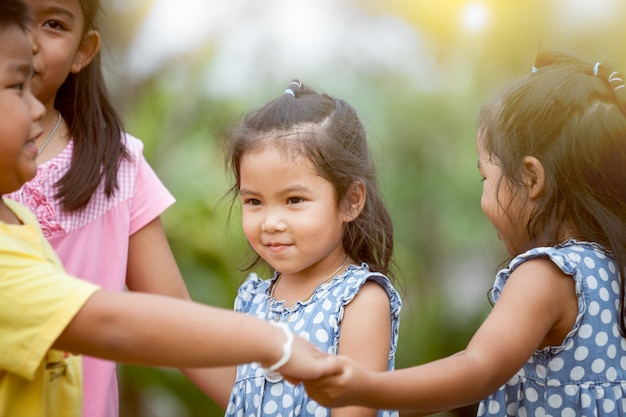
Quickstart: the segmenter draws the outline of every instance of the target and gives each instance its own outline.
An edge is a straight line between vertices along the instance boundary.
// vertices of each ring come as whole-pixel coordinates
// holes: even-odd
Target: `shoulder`
[[[144,147],[143,141],[132,135],[127,133],[123,133],[122,141],[125,147],[131,156],[135,156],[142,155]]]
[[[25,224],[33,224],[37,225],[38,222],[34,214],[27,208],[23,205],[17,202],[10,199],[6,199],[2,198],[7,207]]]
[[[401,300],[399,294],[387,276],[378,272],[370,271],[368,263],[363,263],[359,266],[351,265],[346,272],[348,280],[356,290],[360,294],[366,291],[369,293],[376,292],[385,297],[388,303],[401,305]]]
[[[506,283],[514,276],[523,275],[527,276],[556,277],[568,277],[578,280],[582,278],[580,274],[581,268],[587,268],[600,260],[611,261],[606,251],[600,246],[594,243],[580,242],[571,239],[559,245],[551,247],[542,247],[534,248],[516,257],[510,262],[508,267],[499,271],[496,278],[492,295],[495,302]]]
[[[239,286],[235,302],[235,309],[238,311],[246,311],[257,295],[266,293],[272,280],[262,280],[256,273],[252,272],[248,276],[244,282]]]

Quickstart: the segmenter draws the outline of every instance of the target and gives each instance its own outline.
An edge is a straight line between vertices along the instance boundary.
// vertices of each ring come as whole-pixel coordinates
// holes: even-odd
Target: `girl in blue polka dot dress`
[[[479,402],[478,416],[518,416],[589,417],[626,415],[626,342],[624,277],[626,264],[626,90],[623,76],[606,64],[587,62],[559,52],[539,54],[534,69],[481,111],[477,140],[478,164],[483,183],[481,206],[513,260],[497,274],[491,295],[495,306],[463,352],[431,363],[392,372],[368,372],[349,359],[340,357],[345,371],[336,376],[306,383],[307,392],[321,403],[334,406],[352,404],[413,410],[402,415],[424,415]]]
[[[263,279],[253,272],[240,287],[235,302],[235,309],[282,325],[311,342],[326,353],[347,355],[368,370],[376,371],[393,370],[397,342],[401,299],[388,278],[392,261],[393,235],[391,219],[378,189],[364,129],[353,107],[343,100],[315,92],[294,80],[281,96],[247,115],[239,125],[232,128],[225,134],[226,164],[234,178],[233,199],[241,202],[243,231],[255,254],[249,270],[261,261],[271,268],[272,279]],[[276,373],[262,369],[256,362],[237,367],[235,382],[226,412],[226,416],[249,417],[329,416],[338,417],[395,416],[397,412],[351,407],[329,410],[309,398],[302,384],[292,385]]]

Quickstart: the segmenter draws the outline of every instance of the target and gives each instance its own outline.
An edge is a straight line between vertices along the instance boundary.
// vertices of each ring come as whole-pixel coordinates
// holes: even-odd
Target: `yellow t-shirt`
[[[15,225],[0,223],[0,417],[77,417],[81,415],[82,397],[82,373],[80,357],[49,348],[88,299],[99,287],[66,274],[56,255],[44,237],[34,216],[24,207],[10,200],[3,200],[24,224]]]

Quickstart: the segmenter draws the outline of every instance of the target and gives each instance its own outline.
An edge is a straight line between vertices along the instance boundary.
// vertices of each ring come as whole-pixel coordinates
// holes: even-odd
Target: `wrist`
[[[284,366],[289,361],[291,357],[294,339],[294,334],[290,330],[285,323],[279,323],[271,321],[270,320],[270,324],[281,329],[285,339],[281,346],[282,346],[282,352],[280,358],[275,362],[269,366],[263,368],[266,372],[270,372],[275,371]]]

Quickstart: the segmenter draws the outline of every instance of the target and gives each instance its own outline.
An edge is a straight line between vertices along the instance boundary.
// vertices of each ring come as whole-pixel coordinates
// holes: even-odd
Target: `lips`
[[[270,251],[273,252],[279,252],[285,250],[290,246],[289,244],[277,243],[267,243],[263,245]]]

